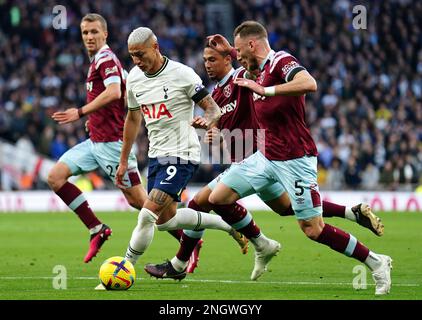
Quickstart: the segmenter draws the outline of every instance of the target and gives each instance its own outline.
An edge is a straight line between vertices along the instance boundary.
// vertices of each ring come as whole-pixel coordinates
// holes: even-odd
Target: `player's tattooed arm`
[[[192,126],[199,128],[209,129],[213,127],[217,126],[219,120],[221,116],[220,109],[209,93],[202,99],[197,103],[205,112],[204,117],[195,117],[192,123]]]

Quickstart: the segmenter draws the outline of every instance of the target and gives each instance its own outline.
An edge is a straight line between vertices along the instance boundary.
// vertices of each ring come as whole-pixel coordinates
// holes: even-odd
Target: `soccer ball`
[[[104,261],[100,268],[99,275],[100,280],[104,287],[108,290],[126,290],[130,288],[133,284],[135,280],[136,275],[134,267],[132,263],[124,258],[119,256],[114,256]]]

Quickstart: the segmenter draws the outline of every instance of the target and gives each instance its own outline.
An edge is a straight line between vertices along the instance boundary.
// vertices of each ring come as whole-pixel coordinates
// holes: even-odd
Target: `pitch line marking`
[[[351,286],[353,283],[343,282],[323,282],[301,281],[260,281],[238,280],[228,280],[206,279],[184,279],[183,282],[214,283],[242,284],[256,284],[279,285],[323,285],[321,286],[330,285],[340,285]],[[33,276],[23,277],[0,276],[0,280],[51,280],[55,277],[50,276],[46,276],[32,277]],[[405,287],[418,287],[422,284],[403,283],[393,283],[392,286]],[[98,280],[98,277],[68,277],[68,279],[73,280]],[[138,277],[135,279],[140,281],[151,280],[147,277]],[[175,281],[172,279],[160,279],[160,281]],[[368,284],[368,286],[374,286],[374,284]]]

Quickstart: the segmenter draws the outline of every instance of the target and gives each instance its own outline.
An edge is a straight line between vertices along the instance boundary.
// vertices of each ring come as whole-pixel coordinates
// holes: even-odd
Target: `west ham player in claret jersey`
[[[235,70],[232,66],[232,61],[237,57],[230,57],[229,52],[218,52],[207,43],[203,54],[205,68],[210,79],[217,82],[212,93],[212,96],[220,108],[222,115],[218,123],[218,127],[208,131],[205,137],[205,142],[220,142],[220,132],[230,152],[232,167],[257,150],[257,138],[258,132],[263,133],[258,124],[253,101],[253,94],[249,89],[237,85],[233,82],[238,79],[255,77],[241,67]],[[250,239],[255,248],[256,260],[254,270],[251,276],[251,280],[256,280],[262,273],[266,266],[261,263],[263,255],[259,254],[266,241],[259,228],[254,224],[250,214],[245,208],[236,202],[226,206],[212,205],[207,199],[219,181],[224,183],[226,174],[230,168],[200,190],[190,202],[189,207],[208,212],[213,210]],[[369,206],[365,204],[360,204],[353,207],[340,206],[323,200],[323,217],[339,217],[349,219],[357,222],[378,235],[382,235],[383,227],[376,216],[374,222],[378,222],[374,227],[367,215],[371,215]],[[289,198],[280,183],[276,182],[258,193],[257,194],[273,211],[283,216],[294,215]],[[185,236],[176,255],[173,260],[179,259],[185,262],[191,256],[191,252],[198,240]],[[161,265],[147,265],[145,269],[150,274],[158,278],[171,278],[175,275],[172,269],[165,270]],[[248,248],[245,246],[241,252],[246,253]],[[241,191],[242,187],[240,183],[237,190]],[[179,268],[178,273],[185,272]],[[189,265],[185,271],[189,272]],[[368,214],[363,216],[362,211]]]
[[[317,181],[317,150],[305,121],[305,94],[317,91],[316,81],[299,62],[295,57],[284,51],[276,52],[271,50],[266,29],[257,21],[245,21],[234,30],[234,42],[238,60],[250,71],[259,69],[259,75],[256,82],[248,79],[236,79],[235,84],[250,89],[254,92],[254,103],[259,127],[265,130],[265,139],[259,144],[260,150],[227,173],[241,180],[245,188],[243,193],[234,191],[237,186],[229,179],[219,183],[210,194],[209,201],[214,204],[229,204],[235,202],[250,190],[260,190],[276,182],[280,183],[287,192],[300,227],[309,238],[330,247],[334,250],[363,262],[372,272],[375,283],[375,295],[381,295],[389,293],[391,286],[391,277],[390,272],[392,259],[388,256],[372,252],[352,235],[323,222],[321,202]],[[214,38],[209,42],[216,47],[222,44],[221,39]]]
[[[78,216],[91,233],[89,250],[84,259],[87,264],[97,253],[102,245],[108,238],[112,232],[110,227],[102,223],[92,210],[83,194],[79,188],[66,180],[71,176],[92,171],[100,167],[104,170],[109,177],[114,181],[121,150],[124,121],[126,113],[125,104],[125,72],[119,60],[106,43],[107,35],[107,24],[105,19],[100,15],[92,13],[83,17],[80,24],[82,36],[90,61],[86,82],[87,102],[84,106],[77,108],[70,108],[64,111],[54,113],[52,117],[60,124],[65,124],[78,120],[87,114],[90,138],[68,150],[58,161],[49,172],[48,181],[50,187]],[[128,173],[124,177],[127,187],[121,190],[131,206],[140,209],[147,196],[141,184],[135,154],[130,152]]]

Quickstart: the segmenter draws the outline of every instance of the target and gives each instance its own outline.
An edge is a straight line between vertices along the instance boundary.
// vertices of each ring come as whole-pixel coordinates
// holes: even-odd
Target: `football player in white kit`
[[[177,209],[177,203],[182,192],[198,167],[200,159],[200,143],[194,127],[208,129],[216,125],[221,115],[218,106],[204,87],[199,76],[189,67],[169,59],[161,54],[156,36],[149,28],[141,27],[132,31],[128,39],[128,49],[135,65],[130,72],[127,79],[127,98],[129,111],[125,121],[122,150],[119,167],[116,176],[118,186],[125,186],[123,178],[128,166],[128,157],[144,116],[149,139],[148,198],[138,216],[138,223],[133,232],[125,257],[133,263],[146,251],[153,238],[155,224],[160,231],[183,229],[191,236],[202,235],[200,230],[208,228],[226,231],[242,246],[247,239],[236,231],[219,216],[198,211],[189,208]],[[205,112],[204,117],[193,118],[193,110],[196,102]],[[173,278],[178,279],[176,270]]]

